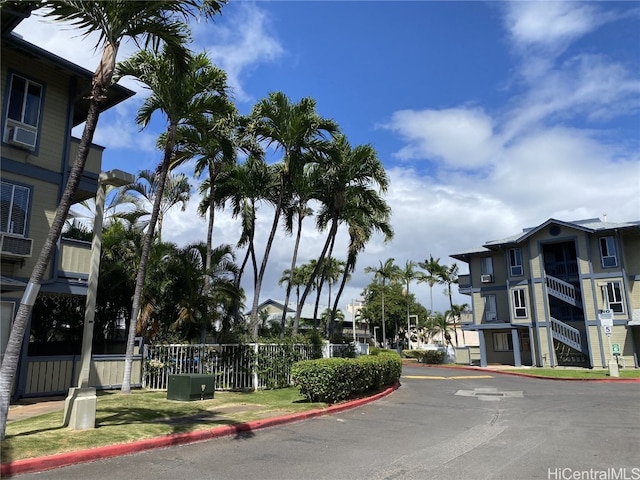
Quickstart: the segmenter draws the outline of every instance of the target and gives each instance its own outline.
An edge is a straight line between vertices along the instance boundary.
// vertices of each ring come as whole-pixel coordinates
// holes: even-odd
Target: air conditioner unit
[[[490,274],[484,274],[482,275],[481,276],[481,283],[491,283],[493,280],[493,276]]]
[[[32,256],[33,239],[2,233],[0,233],[0,255],[4,258],[28,258]]]
[[[37,137],[37,132],[17,126],[9,127],[8,142],[11,144],[31,149],[35,149]]]

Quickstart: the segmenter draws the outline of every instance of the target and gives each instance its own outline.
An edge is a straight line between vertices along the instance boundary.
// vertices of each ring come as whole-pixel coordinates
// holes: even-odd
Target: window
[[[522,256],[522,252],[521,248],[514,248],[509,250],[510,272],[511,276],[522,276],[523,274]]]
[[[483,257],[480,259],[481,263],[481,283],[488,283],[493,282],[493,264],[492,257]]]
[[[0,197],[1,201],[0,208],[0,231],[6,233],[10,233],[23,236],[26,235],[26,223],[30,191],[28,188],[11,184],[6,182],[1,182],[1,186]]]
[[[502,352],[513,351],[513,341],[511,333],[502,332],[500,333],[493,333],[493,341],[494,351],[498,352]]]
[[[7,115],[3,140],[6,142],[31,149],[35,148],[41,112],[41,108],[43,93],[43,87],[40,85],[17,75],[11,75],[10,82],[10,89],[8,102]]]
[[[611,309],[615,313],[624,313],[624,308],[622,298],[622,290],[620,281],[612,281],[605,284],[607,285],[603,285],[603,291],[604,301],[606,308]]]
[[[513,304],[514,314],[516,318],[527,318],[526,297],[526,293],[525,289],[513,289]]]
[[[610,267],[614,267],[618,265],[617,259],[615,243],[615,238],[612,236],[605,237],[599,238],[602,266],[605,268]]]
[[[484,316],[486,322],[493,322],[497,321],[497,317],[496,296],[494,295],[487,295],[483,297],[484,301]]]

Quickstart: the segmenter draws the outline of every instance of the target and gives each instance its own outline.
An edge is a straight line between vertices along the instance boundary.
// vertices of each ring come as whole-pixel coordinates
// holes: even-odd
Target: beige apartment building
[[[80,141],[72,136],[72,128],[82,123],[86,117],[92,72],[25,41],[11,31],[30,14],[30,5],[5,6],[1,10],[1,75],[0,103],[2,110],[0,129],[1,134],[0,279],[0,358],[4,353],[14,315],[48,232],[66,183],[71,163],[75,158]],[[40,295],[59,296],[86,296],[91,243],[61,238],[46,273]],[[26,336],[16,384],[17,394],[65,392],[73,382],[75,362],[71,355],[68,360],[29,357],[29,335]],[[74,200],[79,202],[95,197],[101,167],[103,147],[92,145],[82,179]],[[105,110],[130,97],[134,92],[115,84],[109,91]]]
[[[640,221],[616,223],[595,218],[570,222],[553,219],[504,239],[486,242],[483,246],[450,256],[468,264],[469,274],[459,276],[459,291],[470,296],[473,313],[472,321],[465,328],[479,333],[481,365],[496,364],[543,366],[577,366],[591,368],[606,368],[610,360],[616,360],[620,368],[638,368],[640,347]]]

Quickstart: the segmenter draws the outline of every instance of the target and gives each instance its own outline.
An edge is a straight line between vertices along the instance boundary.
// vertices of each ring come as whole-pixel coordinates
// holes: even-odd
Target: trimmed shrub
[[[301,361],[294,364],[292,368],[292,379],[302,395],[310,401],[315,402],[335,403],[372,390],[378,390],[385,386],[394,384],[398,382],[401,374],[402,365],[401,358],[394,352],[386,351],[373,356],[362,356],[355,359],[341,358],[333,358]]]
[[[428,364],[439,364],[443,363],[445,356],[445,352],[438,350],[421,350],[415,352],[419,352],[417,357],[420,362]]]

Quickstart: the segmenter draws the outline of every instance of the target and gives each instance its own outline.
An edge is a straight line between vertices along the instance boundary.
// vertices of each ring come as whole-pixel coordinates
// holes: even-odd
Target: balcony
[[[78,240],[62,238],[60,244],[60,253],[58,257],[58,275],[61,277],[86,281],[89,273],[91,256],[91,243]]]
[[[471,293],[471,279],[469,274],[465,274],[463,275],[459,275],[458,278],[458,289],[460,294],[465,294],[470,295]]]
[[[4,233],[0,233],[0,255],[3,260],[21,260],[32,256],[33,239],[28,238],[18,235],[11,234],[2,232]]]

